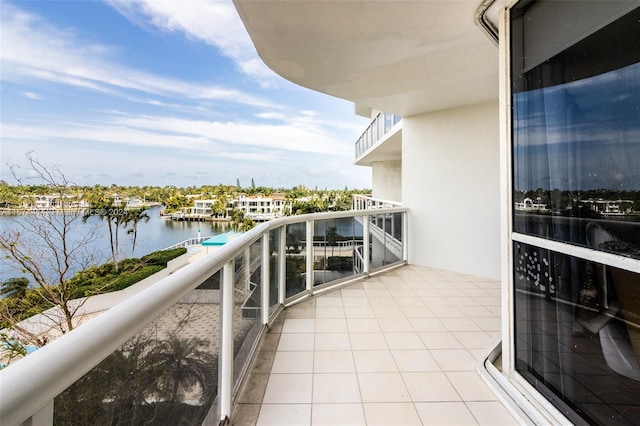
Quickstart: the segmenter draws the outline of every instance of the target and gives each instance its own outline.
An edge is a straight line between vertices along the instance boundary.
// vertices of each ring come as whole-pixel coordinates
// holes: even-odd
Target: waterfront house
[[[217,200],[213,199],[206,200],[194,200],[194,205],[191,209],[191,214],[209,216],[213,216],[213,206]]]
[[[85,209],[90,207],[89,203],[82,199],[78,199],[78,197],[74,195],[68,195],[66,194],[62,196],[58,195],[30,195],[21,196],[22,200],[22,208],[43,211],[54,211],[61,208],[72,209]]]
[[[262,194],[251,195],[239,194],[231,203],[234,209],[243,211],[245,216],[257,222],[267,221],[284,215],[287,201],[284,193],[274,193],[268,197]]]

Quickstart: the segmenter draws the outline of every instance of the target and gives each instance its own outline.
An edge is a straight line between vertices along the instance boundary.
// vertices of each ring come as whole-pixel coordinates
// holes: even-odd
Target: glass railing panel
[[[392,230],[394,223],[393,214],[379,214],[377,215],[372,215],[369,229],[370,233],[370,271],[382,268],[387,265],[402,260],[402,243],[393,237]]]
[[[201,424],[211,409],[217,394],[218,372],[219,319],[219,289],[207,288],[194,291],[175,304],[57,397],[54,402],[54,424],[65,425],[81,424],[86,425],[138,424],[153,425],[180,424]],[[219,278],[211,278],[210,282],[219,282]]]
[[[369,243],[370,247],[369,254],[369,265],[370,271],[380,268],[385,265],[385,253],[386,235],[384,232],[380,232],[381,227],[384,223],[378,219],[380,219],[380,215],[370,215],[369,236]]]
[[[276,309],[278,305],[278,291],[281,272],[279,268],[280,256],[285,255],[280,252],[280,236],[284,229],[284,227],[275,229],[269,231],[269,251],[270,255],[269,262],[269,272],[270,282],[269,301],[270,313]]]
[[[306,290],[306,258],[307,254],[306,241],[306,223],[297,223],[286,226],[286,261],[285,265],[286,283],[286,298],[294,296]]]
[[[234,297],[233,322],[234,344],[234,388],[236,387],[245,367],[250,358],[251,352],[261,328],[262,278],[261,274],[262,266],[262,238],[248,247],[244,252],[235,258]]]
[[[380,138],[379,127],[380,120],[380,116],[377,116],[373,121],[371,124],[370,129],[371,138],[370,143],[368,147],[372,146]]]
[[[355,255],[357,247],[362,246],[363,234],[362,223],[353,218],[334,219],[315,221],[314,238],[314,286],[345,278],[361,271],[356,271]]]
[[[334,227],[331,220],[320,220],[314,221],[313,254],[313,266],[314,286],[322,284],[330,280],[327,273],[328,249],[329,242],[328,239],[334,239],[337,232],[335,226]],[[329,235],[327,235],[327,228],[330,228]]]
[[[403,242],[403,213],[393,213],[392,215],[391,234],[396,241]]]

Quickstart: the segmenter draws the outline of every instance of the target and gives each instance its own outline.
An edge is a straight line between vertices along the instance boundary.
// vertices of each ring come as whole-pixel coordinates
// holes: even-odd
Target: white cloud
[[[34,100],[42,100],[43,98],[43,97],[35,93],[28,91],[26,92],[24,92],[23,95],[28,98]]]
[[[131,116],[127,117],[118,117],[114,119],[117,124],[130,128],[141,129],[152,132],[164,132],[195,137],[200,137],[233,145],[243,145],[252,146],[267,150],[279,150],[329,154],[334,155],[344,153],[344,147],[336,140],[325,132],[319,127],[309,123],[298,125],[293,125],[289,122],[281,124],[267,124],[247,122],[230,122],[195,120],[161,116]]]
[[[179,176],[206,169],[217,180],[224,181],[230,173],[235,178],[259,177],[266,183],[285,186],[300,183],[341,187],[367,173],[353,166],[351,146],[364,126],[353,121],[331,118],[310,109],[325,109],[335,116],[337,111],[301,91],[285,90],[281,92],[263,91],[257,95],[214,84],[204,84],[180,78],[169,78],[126,65],[119,47],[102,45],[94,42],[99,35],[78,34],[74,30],[57,28],[38,16],[21,11],[14,3],[2,4],[1,40],[2,81],[19,83],[23,88],[10,94],[35,98],[63,92],[60,87],[51,88],[49,82],[66,86],[64,92],[73,95],[61,100],[60,105],[47,112],[48,102],[23,111],[16,108],[0,122],[3,161],[20,158],[27,151],[35,150],[48,161],[65,165],[65,169],[71,176],[86,176],[90,185],[93,178],[104,182],[123,181],[134,170],[145,174],[152,183],[193,184],[200,181],[163,179],[167,170],[180,170]],[[195,1],[159,1],[151,3],[118,3],[120,9],[127,6],[130,19],[139,21],[140,25],[173,32],[172,38],[186,36],[216,46],[237,63],[239,69],[266,84],[278,78],[258,59],[232,4]],[[186,12],[196,4],[201,16]],[[85,107],[82,103],[87,91],[92,97]],[[66,101],[80,102],[67,110]],[[263,81],[259,69],[268,70]],[[70,92],[70,88],[81,88],[80,93]],[[219,17],[210,15],[220,8]],[[273,101],[260,96],[272,96]],[[9,98],[2,101],[9,105]]]
[[[105,93],[118,94],[123,91],[133,90],[155,95],[205,100],[219,100],[244,104],[260,107],[274,107],[272,102],[252,95],[228,88],[190,82],[163,77],[134,69],[120,64],[114,57],[117,52],[115,48],[98,44],[82,42],[72,31],[57,29],[39,17],[22,11],[11,4],[3,4],[1,17],[2,37],[2,48],[0,54],[3,70],[1,80],[22,83],[26,81],[36,79],[88,89]]]
[[[269,124],[246,122],[232,122],[210,121],[163,116],[141,115],[131,115],[117,112],[101,119],[85,122],[70,122],[52,121],[30,125],[3,123],[0,129],[4,138],[15,140],[77,140],[129,145],[143,147],[169,148],[201,152],[213,156],[225,155],[230,158],[248,158],[242,150],[251,149],[252,156],[257,158],[253,151],[257,150],[264,159],[272,160],[276,154],[284,151],[333,155],[345,155],[344,146],[321,128],[310,124],[294,125],[287,123]]]
[[[261,112],[263,113],[259,113],[255,114],[255,117],[268,120],[284,120],[286,117],[286,115],[281,113],[269,112]]]
[[[226,56],[233,60],[244,73],[252,77],[264,87],[274,87],[279,77],[265,65],[263,61],[259,58],[251,41],[231,1],[194,0],[190,1],[123,0],[106,0],[110,5],[132,22],[141,26],[151,25],[164,31],[179,32],[192,39],[200,41],[216,47]]]

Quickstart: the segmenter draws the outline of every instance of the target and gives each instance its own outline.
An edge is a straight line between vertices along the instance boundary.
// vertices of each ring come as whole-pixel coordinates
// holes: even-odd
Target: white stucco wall
[[[372,166],[372,195],[374,198],[392,201],[402,202],[402,162],[399,160],[395,161],[374,162]]]
[[[402,204],[410,208],[409,225],[409,263],[461,272],[500,280],[500,211],[498,103],[492,102],[403,118],[402,180]]]

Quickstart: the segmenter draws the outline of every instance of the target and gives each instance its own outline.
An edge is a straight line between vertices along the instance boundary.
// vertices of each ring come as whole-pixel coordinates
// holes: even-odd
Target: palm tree
[[[243,210],[235,209],[231,212],[231,225],[232,229],[238,232],[245,232],[251,229],[255,226],[255,222],[251,219],[246,217]]]
[[[335,244],[336,243],[339,236],[337,232],[337,227],[335,226],[331,226],[327,228],[326,233],[326,239],[329,244],[331,247],[331,254],[332,258],[334,256],[334,252]]]
[[[157,365],[153,364],[147,356],[152,350],[155,341],[144,335],[138,335],[127,342],[74,384],[57,397],[54,409],[55,424],[141,424],[139,417],[144,416],[140,409],[157,389],[156,380],[158,373]]]
[[[153,363],[158,366],[160,373],[157,384],[160,396],[172,402],[182,402],[181,390],[186,391],[197,385],[202,389],[201,400],[206,399],[214,390],[214,384],[217,380],[216,365],[214,361],[215,357],[207,350],[208,344],[206,340],[198,338],[181,339],[173,334],[153,349],[149,356]]]
[[[150,216],[146,213],[146,209],[142,208],[136,208],[128,210],[127,215],[127,222],[132,224],[132,227],[126,232],[129,234],[133,234],[132,255],[135,251],[136,242],[137,238],[137,230],[138,224],[142,221],[147,222],[150,220]]]
[[[90,216],[97,216],[101,221],[104,220],[106,221],[109,233],[110,245],[111,253],[116,272],[118,271],[118,261],[117,257],[118,245],[118,226],[117,217],[113,215],[115,211],[114,206],[114,200],[111,198],[101,197],[92,202],[92,208],[83,217],[83,221],[87,221]],[[116,226],[114,235],[114,223]]]

